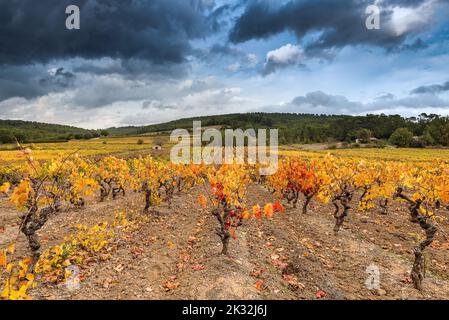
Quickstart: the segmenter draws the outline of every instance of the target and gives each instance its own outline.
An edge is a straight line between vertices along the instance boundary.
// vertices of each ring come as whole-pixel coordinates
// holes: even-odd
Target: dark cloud
[[[13,1],[0,1],[0,64],[15,64],[46,63],[52,60],[78,57],[93,59],[105,57],[144,60],[155,64],[182,63],[191,50],[189,40],[207,36],[213,28],[214,17],[209,17],[215,2],[204,0],[143,0],[139,1],[125,0],[63,0],[59,1],[49,0],[17,0]],[[66,30],[65,25],[65,7],[71,4],[79,5],[81,13],[81,30]]]
[[[142,103],[142,109],[144,110],[149,109],[168,110],[176,110],[177,108],[177,106],[169,105],[167,105],[160,101],[156,100],[147,100]]]
[[[188,68],[186,64],[179,64],[167,63],[155,64],[146,60],[130,58],[128,59],[121,59],[101,58],[103,59],[89,60],[83,60],[78,62],[73,68],[73,72],[85,73],[99,75],[118,74],[126,78],[131,79],[141,78],[142,77],[146,79],[160,79],[179,78],[184,76],[187,74]]]
[[[409,44],[406,44],[400,45],[391,49],[392,52],[411,51],[417,51],[428,48],[429,46],[428,44],[424,42],[420,37],[413,42]]]
[[[305,108],[311,111],[319,113],[321,112],[325,113],[329,113],[329,111],[336,111],[340,113],[353,113],[359,110],[364,108],[363,104],[359,102],[350,101],[349,99],[343,96],[339,95],[333,95],[327,94],[321,91],[307,93],[305,96],[299,96],[293,99],[290,104],[292,107]]]
[[[216,58],[228,57],[233,58],[240,59],[246,57],[247,53],[240,49],[227,43],[224,44],[220,43],[215,43],[209,48],[204,49],[197,52],[197,57],[202,60],[212,61]]]
[[[66,88],[74,84],[75,78],[76,78],[75,74],[72,73],[68,71],[64,71],[64,68],[60,67],[62,68],[52,69],[54,70],[49,70],[48,75],[48,76],[41,79],[40,79],[39,83],[44,86],[58,86],[64,88]]]
[[[215,8],[215,0],[57,0],[16,0],[14,1],[0,1],[0,101],[14,97],[33,98],[73,87],[79,74],[100,76],[118,74],[126,79],[165,80],[182,78],[188,73],[189,67],[186,59],[193,52],[190,43],[193,39],[203,38],[214,32],[218,27],[220,17],[226,12],[226,7]],[[66,30],[65,21],[68,16],[65,12],[66,7],[72,4],[79,6],[81,19],[81,30]]]
[[[428,94],[428,93],[432,94],[436,94],[444,92],[449,91],[449,81],[448,81],[443,84],[436,84],[432,85],[424,86],[419,87],[411,91],[411,94]]]
[[[226,14],[232,9],[230,5],[226,4],[217,8],[208,16],[207,20],[209,23],[211,27],[214,32],[218,32],[227,24],[226,20],[227,16]]]
[[[35,75],[39,72],[41,75],[46,71],[40,68],[33,66],[26,68],[14,66],[5,66],[0,68],[0,101],[13,97],[18,97],[31,98],[40,95],[44,93],[43,87],[39,84],[41,77]]]
[[[384,93],[377,97],[376,98],[377,101],[381,101],[390,100],[394,99],[396,97],[391,93]]]
[[[60,92],[74,85],[76,78],[75,74],[61,67],[48,70],[41,65],[11,66],[7,65],[0,68],[0,101],[14,97],[22,97],[28,99],[44,95],[50,92]]]
[[[287,31],[293,31],[300,41],[310,32],[319,32],[319,36],[313,41],[307,44],[305,49],[311,53],[315,51],[319,53],[322,49],[342,48],[349,45],[369,45],[381,47],[391,50],[402,45],[410,33],[422,26],[413,25],[399,32],[390,24],[393,12],[387,8],[391,5],[413,8],[423,4],[425,0],[402,1],[398,0],[386,0],[382,2],[381,19],[381,30],[367,30],[365,23],[367,16],[365,12],[367,6],[373,4],[373,0],[319,0],[307,1],[293,0],[281,3],[265,0],[254,0],[249,3],[244,12],[238,19],[230,33],[229,37],[232,42],[239,43],[254,39],[262,39]],[[418,49],[424,47],[424,42],[420,41],[411,45],[410,49]]]
[[[426,0],[388,0],[383,2],[387,3],[389,5],[394,6],[405,7],[403,6],[415,8],[423,4]]]
[[[391,94],[388,93],[369,102],[353,101],[342,95],[334,95],[319,91],[307,93],[305,96],[299,96],[283,106],[281,111],[286,112],[320,113],[327,114],[353,114],[376,113],[400,113],[406,110],[412,113],[416,113],[428,109],[445,109],[449,107],[449,101],[444,100],[434,95],[430,95],[408,96],[400,98],[396,98]]]
[[[223,61],[230,63],[232,64],[228,66],[227,70],[233,72],[243,69],[249,69],[253,68],[258,64],[259,60],[258,56],[253,53],[249,53],[235,46],[233,46],[229,43],[214,43],[211,47],[196,51],[196,56],[199,60],[204,62],[212,66],[216,64]]]

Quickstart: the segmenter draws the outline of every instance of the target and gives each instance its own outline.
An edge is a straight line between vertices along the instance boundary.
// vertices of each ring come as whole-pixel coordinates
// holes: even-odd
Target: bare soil
[[[188,193],[176,195],[170,208],[165,204],[155,207],[149,222],[117,242],[111,258],[104,261],[94,261],[83,270],[80,290],[71,291],[62,286],[41,284],[31,292],[33,299],[263,299],[449,299],[449,227],[447,222],[439,222],[439,231],[435,242],[427,251],[426,265],[427,269],[423,292],[416,291],[408,279],[412,264],[412,249],[423,235],[418,225],[411,223],[405,207],[395,204],[391,207],[388,215],[381,215],[376,209],[363,214],[352,210],[340,233],[334,236],[333,229],[332,206],[312,202],[307,216],[301,213],[301,209],[287,208],[286,212],[276,215],[271,219],[247,221],[237,232],[237,238],[230,243],[229,256],[220,255],[221,243],[215,232],[216,225],[215,217],[198,205],[197,196],[202,191],[198,188]],[[113,219],[115,210],[141,210],[143,203],[142,195],[130,193],[126,197],[101,203],[91,202],[83,210],[67,208],[49,221],[40,232],[44,249],[63,241],[63,237],[76,231],[75,225],[79,223],[90,225]],[[0,198],[0,247],[16,242],[17,258],[26,256],[28,251],[24,237],[18,233],[18,212]],[[275,199],[261,186],[255,185],[250,188],[248,204],[264,204]],[[368,266],[376,266],[380,272],[380,290],[369,290],[365,284]]]

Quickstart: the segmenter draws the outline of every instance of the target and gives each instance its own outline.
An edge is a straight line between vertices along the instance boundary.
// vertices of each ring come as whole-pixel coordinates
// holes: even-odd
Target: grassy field
[[[286,156],[296,156],[310,158],[308,157],[324,156],[329,153],[338,157],[359,158],[375,160],[396,161],[424,161],[426,162],[439,159],[440,160],[449,160],[449,149],[430,149],[390,148],[381,149],[377,148],[366,148],[344,149],[338,149],[334,150],[326,149],[306,150],[294,150],[281,147],[279,149],[279,155]]]
[[[147,151],[151,152],[156,144],[161,146],[165,149],[170,147],[169,137],[163,136],[152,137],[146,136],[134,136],[136,137],[112,138],[103,138],[88,140],[73,140],[68,142],[48,143],[24,144],[23,147],[30,147],[33,151],[33,157],[37,160],[46,160],[51,159],[60,154],[78,153],[82,156],[112,155],[118,155],[132,153],[144,153]],[[11,162],[22,161],[17,155],[18,151],[14,145],[3,145],[4,150],[0,150],[0,161],[7,162]],[[141,143],[137,142],[141,139]]]
[[[152,152],[155,145],[162,145],[163,151],[161,155],[168,156],[169,150],[174,144],[170,142],[169,137],[160,135],[154,136],[147,136],[117,137],[103,138],[88,140],[74,140],[67,142],[26,144],[22,147],[30,147],[33,151],[33,155],[36,160],[46,160],[51,159],[60,154],[78,153],[82,156],[123,155],[144,154],[147,152]],[[326,145],[294,145],[292,146],[280,146],[278,153],[281,156],[296,156],[308,158],[319,156],[324,156],[329,153],[339,157],[359,158],[376,160],[397,161],[430,161],[438,159],[443,160],[449,160],[449,149],[424,149],[368,148],[338,149],[328,149]],[[17,156],[18,151],[14,145],[3,145],[0,151],[0,162],[7,163],[19,162],[23,160]]]

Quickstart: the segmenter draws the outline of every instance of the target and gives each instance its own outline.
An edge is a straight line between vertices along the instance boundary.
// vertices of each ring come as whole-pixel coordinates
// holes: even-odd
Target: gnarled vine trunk
[[[219,223],[219,225],[216,229],[216,233],[220,238],[222,242],[222,250],[221,254],[226,255],[228,254],[228,247],[230,235],[229,230],[229,226],[226,225],[227,218],[229,214],[229,210],[225,209],[223,215],[221,214],[221,210],[219,209],[215,209],[211,212],[217,219]]]
[[[379,200],[379,206],[381,209],[381,214],[383,215],[387,215],[388,213],[388,199],[384,199],[382,200],[383,199]]]
[[[144,192],[145,196],[145,203],[144,212],[148,212],[149,209],[151,205],[151,199],[152,193],[151,189],[150,189],[147,181],[145,181],[142,185],[142,191]]]
[[[32,256],[32,262],[33,266],[36,264],[41,254],[41,246],[38,235],[37,236],[37,231],[41,229],[48,220],[51,215],[59,211],[59,204],[54,204],[43,208],[39,211],[37,206],[35,205],[30,208],[27,214],[22,217],[22,221],[20,231],[24,234],[27,239]]]
[[[237,221],[232,222],[232,214],[233,210],[226,205],[225,204],[223,209],[217,208],[212,211],[212,213],[217,219],[219,225],[216,229],[216,233],[220,238],[222,242],[222,249],[221,254],[226,255],[228,254],[228,248],[230,237],[231,237],[230,230],[231,227],[237,227],[242,225],[242,221],[241,218]]]
[[[343,224],[345,219],[348,215],[351,208],[350,203],[352,199],[352,193],[351,193],[347,191],[343,191],[341,194],[333,198],[332,201],[335,207],[334,217],[336,221],[333,231],[337,234]]]
[[[404,194],[402,188],[398,188],[394,196],[407,201],[409,204],[409,210],[411,217],[411,221],[419,224],[421,228],[425,231],[426,235],[426,239],[420,242],[418,246],[414,250],[414,254],[415,258],[413,266],[411,273],[411,278],[416,289],[421,290],[423,289],[422,283],[425,277],[425,266],[424,251],[434,240],[435,235],[437,231],[436,226],[432,223],[430,218],[426,216],[420,214],[420,208],[422,204],[421,200],[414,201]]]
[[[108,183],[102,180],[101,180],[99,184],[100,184],[100,202],[103,202],[107,197],[110,193],[111,189]]]
[[[306,195],[305,197],[305,201],[303,205],[302,212],[303,214],[307,214],[308,208],[309,205],[313,197],[313,195]]]
[[[123,186],[120,186],[112,188],[112,195],[113,199],[116,199],[117,195],[121,192],[124,197],[126,195],[125,188],[124,190]]]
[[[422,216],[420,215],[418,218],[418,222],[421,228],[425,231],[426,235],[426,239],[421,242],[414,250],[415,259],[411,273],[411,277],[413,282],[416,289],[422,290],[422,282],[425,276],[425,262],[423,253],[426,248],[431,245],[434,239],[437,229],[429,220],[428,217]]]

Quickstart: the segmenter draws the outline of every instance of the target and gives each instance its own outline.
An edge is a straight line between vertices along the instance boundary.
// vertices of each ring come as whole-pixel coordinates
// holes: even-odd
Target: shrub
[[[379,141],[371,142],[369,145],[369,147],[376,148],[384,148],[388,145],[387,144],[386,142],[382,140],[377,140]]]
[[[425,148],[426,146],[426,145],[425,141],[419,138],[420,139],[413,139],[410,145],[410,147],[415,148]]]
[[[409,129],[405,128],[398,128],[390,137],[389,142],[394,145],[398,147],[410,147],[413,141],[413,134]]]
[[[359,140],[364,143],[368,143],[373,136],[372,131],[368,129],[363,128],[358,130],[357,129],[356,135]]]

